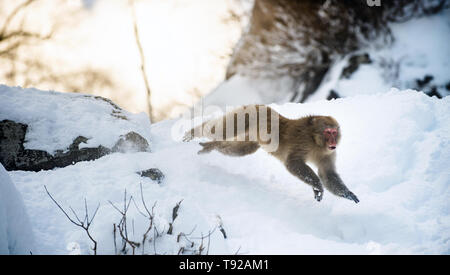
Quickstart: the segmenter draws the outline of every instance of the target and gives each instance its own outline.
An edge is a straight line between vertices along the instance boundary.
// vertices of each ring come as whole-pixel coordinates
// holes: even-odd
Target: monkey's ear
[[[313,125],[316,121],[316,117],[312,116],[309,116],[308,120],[308,124],[311,125]]]

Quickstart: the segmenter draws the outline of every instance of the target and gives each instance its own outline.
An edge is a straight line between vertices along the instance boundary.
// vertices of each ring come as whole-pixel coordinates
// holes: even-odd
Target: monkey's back
[[[289,119],[284,117],[280,115],[279,140],[279,149],[271,154],[276,157],[283,162],[285,162],[290,154],[294,154],[302,158],[303,161],[307,161],[309,152],[314,151],[318,149],[314,141],[311,137],[311,133],[313,130],[308,123],[309,116],[296,119]]]

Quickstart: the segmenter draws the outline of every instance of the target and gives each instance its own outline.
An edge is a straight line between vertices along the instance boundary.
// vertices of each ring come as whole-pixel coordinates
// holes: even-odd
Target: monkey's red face
[[[323,133],[325,138],[326,145],[329,150],[335,150],[337,145],[338,137],[338,129],[334,128],[326,128]]]

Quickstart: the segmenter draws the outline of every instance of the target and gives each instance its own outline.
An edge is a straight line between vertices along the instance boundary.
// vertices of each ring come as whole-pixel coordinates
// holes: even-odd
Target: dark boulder
[[[348,61],[348,65],[343,69],[341,76],[341,78],[350,78],[353,73],[357,71],[361,64],[370,64],[373,62],[370,58],[369,54],[365,53],[366,54],[355,55],[351,56]]]
[[[125,135],[121,136],[117,143],[113,146],[112,151],[115,152],[123,152],[121,153],[130,152],[144,152],[149,150],[149,145],[146,139],[144,138],[140,135],[135,132],[130,132]]]
[[[142,177],[147,177],[153,180],[158,182],[159,185],[165,177],[164,175],[159,169],[155,168],[151,168],[146,170],[138,172],[138,174]]]
[[[335,90],[331,90],[327,98],[327,100],[337,99],[341,97],[339,95]]]
[[[82,161],[87,161],[94,160],[113,152],[128,152],[149,151],[149,145],[147,140],[135,132],[131,132],[121,137],[119,141],[114,145],[113,150],[101,145],[97,147],[89,148],[79,148],[79,144],[88,142],[88,138],[79,135],[66,150],[57,150],[53,155],[47,152],[40,150],[36,150],[24,149],[24,145],[25,137],[28,126],[22,123],[17,123],[10,120],[4,120],[0,122],[0,163],[2,163],[6,170],[19,170],[32,171],[49,170],[58,167],[64,167]]]

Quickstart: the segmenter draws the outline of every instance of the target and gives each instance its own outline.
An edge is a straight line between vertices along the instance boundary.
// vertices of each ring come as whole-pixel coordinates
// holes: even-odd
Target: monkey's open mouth
[[[331,150],[335,150],[336,148],[336,146],[329,146],[328,148]]]

